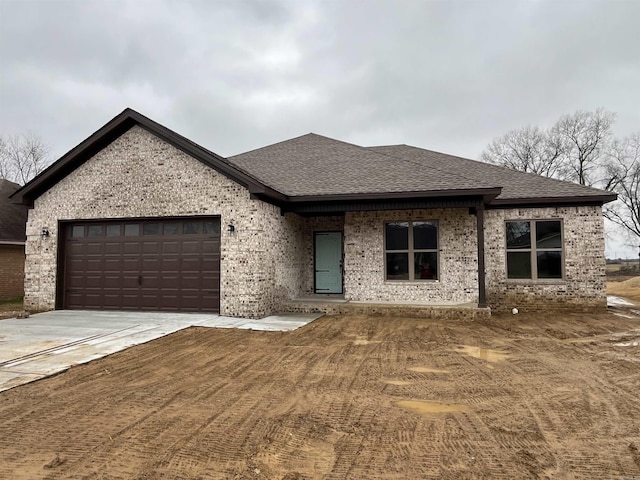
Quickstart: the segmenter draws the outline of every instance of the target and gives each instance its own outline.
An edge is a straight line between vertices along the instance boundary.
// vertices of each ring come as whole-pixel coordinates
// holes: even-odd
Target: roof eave
[[[288,202],[293,204],[302,203],[319,203],[341,201],[392,200],[399,199],[438,198],[481,197],[486,204],[492,201],[502,192],[502,187],[489,187],[491,188],[468,189],[455,189],[420,191],[394,192],[378,192],[343,194],[305,195],[287,197]]]
[[[496,198],[488,204],[488,208],[530,207],[546,206],[589,205],[602,205],[616,200],[618,195],[611,193],[607,194],[584,196],[560,197],[555,196],[531,198],[518,198],[504,199]]]

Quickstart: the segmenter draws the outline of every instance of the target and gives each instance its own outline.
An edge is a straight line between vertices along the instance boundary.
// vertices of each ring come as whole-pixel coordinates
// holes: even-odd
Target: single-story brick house
[[[25,232],[28,210],[26,206],[13,203],[10,196],[19,189],[20,185],[5,179],[0,179],[0,301],[16,299],[24,295],[24,281],[25,247],[26,236]]]
[[[594,308],[605,307],[603,205],[616,197],[603,191],[405,145],[362,147],[314,134],[310,134],[225,159],[128,108],[13,195],[13,200],[30,206],[27,228],[26,308],[34,311],[60,308],[210,311],[232,316],[258,317],[284,310],[291,298],[334,296],[353,302],[396,302],[446,305],[471,304],[495,309],[564,306]]]

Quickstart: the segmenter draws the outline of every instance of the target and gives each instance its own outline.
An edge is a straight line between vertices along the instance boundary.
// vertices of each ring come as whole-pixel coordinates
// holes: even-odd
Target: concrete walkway
[[[39,379],[67,369],[71,366],[84,363],[169,334],[191,326],[250,329],[268,331],[290,331],[309,323],[323,314],[285,314],[254,320],[226,317],[213,314],[150,312],[77,311],[60,310],[37,314],[25,319],[10,319],[0,320],[0,391]]]

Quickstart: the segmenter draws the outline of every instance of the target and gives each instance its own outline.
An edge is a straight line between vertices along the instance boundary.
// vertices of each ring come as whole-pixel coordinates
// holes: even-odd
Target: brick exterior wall
[[[506,310],[515,307],[526,310],[555,309],[589,310],[606,308],[604,238],[604,227],[601,207],[590,206],[563,207],[516,209],[499,209],[486,211],[485,220],[485,252],[487,299],[489,306],[494,310]],[[510,220],[538,220],[540,219],[561,219],[563,224],[564,266],[564,278],[560,280],[541,280],[537,281],[507,280],[506,275],[506,258],[505,221]]]
[[[25,247],[22,245],[0,245],[0,301],[15,299],[24,295],[24,278],[25,256]]]
[[[426,209],[421,210],[361,212],[347,212],[345,219],[345,298],[356,301],[419,302],[438,304],[451,304],[471,302],[477,302],[478,292],[476,218],[468,213],[468,209]],[[439,230],[439,279],[435,281],[393,282],[385,281],[384,222],[406,220],[434,220],[438,222]]]
[[[27,221],[27,234],[25,284],[25,308],[32,311],[49,310],[55,308],[56,258],[58,247],[58,220],[207,215],[220,215],[222,224],[221,255],[221,314],[258,318],[274,311],[282,300],[300,295],[301,277],[306,253],[301,243],[302,225],[300,217],[293,215],[281,216],[279,207],[250,198],[246,189],[146,131],[135,126],[82,165],[37,199]],[[227,234],[225,226],[232,223],[237,228],[234,235]],[[50,237],[42,239],[39,234],[44,226],[50,230]]]
[[[55,308],[59,220],[211,215],[221,216],[222,226],[221,251],[221,315],[258,318],[278,311],[286,300],[313,292],[313,231],[344,231],[344,290],[346,299],[361,302],[407,302],[441,304],[477,302],[478,296],[476,219],[466,208],[365,212],[347,212],[344,217],[302,217],[289,213],[283,216],[278,207],[251,198],[245,188],[139,127],[134,127],[75,170],[36,200],[27,224],[25,280],[25,308],[34,312]],[[604,233],[600,207],[564,207],[560,208],[487,210],[485,223],[487,293],[489,306],[495,309],[577,306],[590,308],[606,306],[604,275]],[[506,280],[505,253],[505,219],[543,219],[562,218],[564,227],[565,278],[560,281],[518,282]],[[439,280],[408,283],[385,281],[384,222],[405,220],[436,220],[439,225]],[[40,237],[41,228],[49,228],[50,237]],[[232,236],[226,230],[228,223],[237,228]]]

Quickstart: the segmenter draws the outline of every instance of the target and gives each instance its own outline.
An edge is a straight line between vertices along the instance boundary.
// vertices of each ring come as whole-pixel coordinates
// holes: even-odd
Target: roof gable
[[[270,195],[275,199],[281,199],[281,195],[269,189],[253,178],[230,164],[222,157],[131,109],[127,108],[104,126],[67,153],[27,184],[12,195],[16,202],[32,206],[35,199],[134,126],[137,125],[245,187],[252,193]]]

